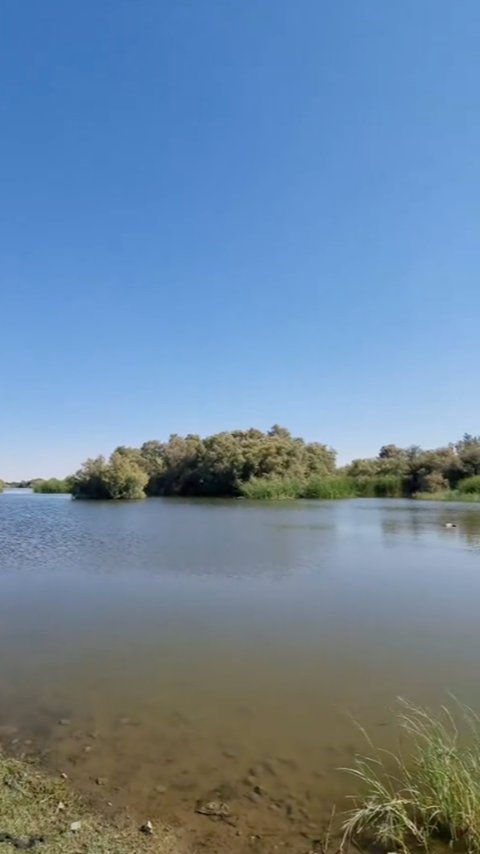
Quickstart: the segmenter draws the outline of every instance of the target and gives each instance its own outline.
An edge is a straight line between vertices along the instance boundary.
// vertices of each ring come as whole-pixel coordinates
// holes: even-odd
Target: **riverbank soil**
[[[57,758],[52,762],[49,754],[40,756],[41,770],[29,739],[10,738],[9,749],[17,752],[17,760],[0,753],[0,841],[21,849],[34,848],[43,854],[73,854],[79,852],[114,854],[155,851],[161,854],[224,854],[228,852],[235,854],[270,854],[285,850],[292,854],[311,854],[325,851],[325,841],[330,832],[331,806],[320,816],[307,795],[301,797],[290,790],[288,784],[289,773],[296,774],[280,760],[265,761],[246,769],[244,775],[229,774],[214,787],[192,785],[185,775],[175,786],[158,785],[140,795],[113,777],[95,776],[97,770],[90,763],[96,738],[85,736],[69,741],[69,756],[57,768]],[[334,828],[329,844],[329,854],[338,850],[339,837]],[[90,774],[79,773],[82,755],[89,764]],[[72,786],[81,791],[81,796],[72,792]]]
[[[58,781],[40,772],[32,766],[0,754],[0,841],[6,854],[10,851],[35,850],[42,854],[73,854],[87,852],[91,854],[131,854],[135,852],[157,852],[161,854],[183,854],[186,850],[179,839],[165,826],[145,827],[143,831],[124,815],[118,814],[110,820],[93,810],[87,803],[71,791],[66,781],[61,776]]]

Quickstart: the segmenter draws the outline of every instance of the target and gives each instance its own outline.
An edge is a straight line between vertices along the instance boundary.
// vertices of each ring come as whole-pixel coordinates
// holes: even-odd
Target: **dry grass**
[[[479,721],[471,710],[455,702],[454,711],[444,706],[437,717],[427,710],[402,701],[400,725],[404,743],[396,754],[377,750],[369,739],[370,756],[358,756],[354,767],[346,770],[355,776],[360,785],[362,796],[354,798],[355,806],[348,815],[344,824],[344,841],[370,839],[386,847],[407,852],[418,846],[428,851],[434,840],[443,840],[472,854],[480,854],[480,750]]]
[[[0,755],[0,834],[8,834],[13,841],[5,841],[2,847],[6,854],[10,851],[14,854],[19,848],[27,848],[29,837],[44,838],[32,848],[40,854],[136,854],[142,852],[161,854],[179,854],[180,850],[176,838],[159,827],[152,836],[143,835],[136,825],[127,819],[111,822],[94,813],[81,799],[70,791],[63,781],[57,781],[45,776],[27,764]],[[81,825],[77,831],[71,831],[71,824],[79,821]]]

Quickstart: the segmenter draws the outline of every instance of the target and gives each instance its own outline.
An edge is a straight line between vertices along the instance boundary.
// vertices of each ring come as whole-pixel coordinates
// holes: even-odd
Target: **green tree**
[[[105,474],[105,483],[110,498],[115,500],[122,499],[139,499],[145,497],[145,490],[148,480],[148,475],[142,467],[127,455],[117,451],[111,455]]]
[[[134,461],[125,454],[116,450],[111,456],[108,463],[102,455],[94,459],[88,459],[74,477],[73,482],[73,493],[76,498],[108,499],[136,499],[145,497],[145,487],[148,481],[148,474]]]

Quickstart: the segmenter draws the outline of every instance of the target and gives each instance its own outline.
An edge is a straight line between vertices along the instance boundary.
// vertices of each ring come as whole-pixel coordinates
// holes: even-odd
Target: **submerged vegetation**
[[[108,459],[102,456],[88,459],[76,474],[64,480],[55,479],[21,482],[39,492],[71,492],[76,498],[110,499],[138,499],[148,496],[216,496],[274,500],[303,498],[324,499],[367,497],[414,497],[438,500],[480,501],[480,436],[465,434],[462,440],[441,448],[425,451],[415,445],[405,449],[392,444],[382,446],[377,457],[358,459],[339,469],[336,464],[336,452],[326,444],[306,441],[293,435],[285,428],[276,425],[268,432],[252,429],[218,433],[204,438],[191,434],[184,437],[174,434],[165,442],[150,439],[139,448],[119,446]]]
[[[434,841],[444,841],[472,854],[480,853],[480,737],[479,720],[471,710],[458,704],[453,712],[445,706],[437,717],[425,709],[403,702],[400,723],[403,738],[398,754],[377,750],[368,738],[369,756],[358,756],[354,767],[346,770],[355,776],[361,788],[361,795],[354,798],[355,804],[344,823],[345,841],[352,839],[362,842],[374,841],[387,850],[410,851],[417,847],[428,851]]]

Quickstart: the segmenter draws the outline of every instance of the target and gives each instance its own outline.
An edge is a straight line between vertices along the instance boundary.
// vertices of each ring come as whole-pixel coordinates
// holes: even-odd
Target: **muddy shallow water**
[[[292,851],[308,851],[321,833],[332,804],[353,785],[337,768],[349,762],[362,741],[349,716],[359,719],[377,741],[390,745],[397,695],[438,706],[449,690],[478,709],[480,705],[479,605],[480,599],[480,506],[394,501],[264,503],[152,499],[132,504],[73,502],[68,497],[6,492],[0,500],[0,738],[10,751],[38,756],[50,770],[64,773],[111,811],[127,806],[138,818],[185,826],[195,846],[210,851],[274,850],[282,844]],[[194,813],[198,799],[226,801],[235,819],[230,823]]]

